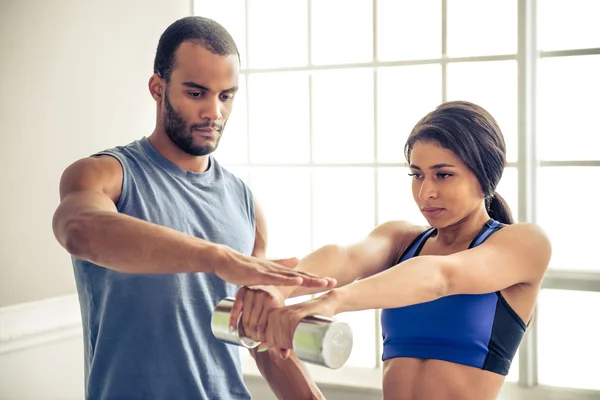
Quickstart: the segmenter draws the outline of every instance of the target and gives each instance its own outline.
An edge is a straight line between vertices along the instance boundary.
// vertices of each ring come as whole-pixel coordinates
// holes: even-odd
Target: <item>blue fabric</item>
[[[506,375],[525,331],[525,325],[499,292],[479,295],[454,295],[441,298],[434,301],[398,308],[382,310],[381,320],[384,343],[383,360],[398,357],[405,357],[442,360],[470,366]],[[436,230],[430,229],[419,236],[409,247],[400,260],[401,262],[418,255],[425,242]],[[489,220],[468,248],[478,246],[503,226],[495,220]]]
[[[243,382],[238,347],[219,342],[210,331],[210,320],[214,306],[224,297],[236,295],[237,287],[209,273],[167,274],[125,274],[74,258],[73,265],[82,314],[85,358],[86,398],[104,400],[151,399],[251,399]],[[166,159],[152,147],[147,138],[98,153],[115,157],[122,165],[124,173],[122,192],[117,204],[119,212],[180,231],[199,238],[229,246],[244,254],[250,255],[254,246],[255,224],[252,194],[243,182],[221,167],[212,156],[207,172],[194,173],[183,170]]]

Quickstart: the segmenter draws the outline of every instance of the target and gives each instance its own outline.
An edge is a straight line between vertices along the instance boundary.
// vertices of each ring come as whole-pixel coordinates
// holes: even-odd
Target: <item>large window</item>
[[[597,21],[600,5],[597,0],[254,0],[195,0],[195,13],[220,21],[236,39],[242,58],[241,90],[217,155],[223,163],[249,183],[267,213],[270,234],[269,257],[302,256],[326,243],[348,243],[361,238],[378,224],[395,218],[421,223],[425,222],[412,199],[402,147],[414,123],[443,101],[461,99],[479,103],[497,118],[507,140],[507,167],[498,190],[507,200],[518,220],[538,222],[550,235],[554,246],[552,264],[539,299],[539,318],[525,339],[508,378],[525,386],[550,385],[600,390],[600,376],[593,360],[600,358],[597,341],[600,280],[600,264],[594,247],[600,219],[596,204],[600,198],[600,129],[595,117],[600,109],[600,32]],[[377,311],[367,311],[339,316],[351,323],[360,346],[355,346],[347,367],[375,371],[380,365],[381,347]]]

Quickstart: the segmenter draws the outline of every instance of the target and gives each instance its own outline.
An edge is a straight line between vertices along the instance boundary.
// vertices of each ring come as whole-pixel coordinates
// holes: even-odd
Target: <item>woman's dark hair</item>
[[[493,117],[483,108],[475,104],[464,101],[454,101],[444,103],[428,114],[417,123],[408,137],[404,150],[406,159],[410,164],[411,150],[417,141],[432,142],[455,153],[476,176],[485,195],[487,209],[490,217],[502,223],[509,224],[514,223],[511,211],[503,198],[495,192],[496,187],[502,176],[506,158],[506,146],[501,130]]]
[[[188,41],[199,44],[214,54],[226,56],[233,55],[237,55],[239,60],[239,53],[235,42],[229,33],[222,25],[211,19],[198,16],[189,16],[180,19],[172,23],[164,32],[160,37],[154,63],[154,73],[169,82],[171,73],[175,66],[175,53],[181,44]]]

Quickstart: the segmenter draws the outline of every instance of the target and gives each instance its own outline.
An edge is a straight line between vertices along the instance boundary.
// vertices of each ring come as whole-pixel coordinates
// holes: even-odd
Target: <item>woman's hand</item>
[[[289,350],[281,355],[286,359],[290,349],[293,349],[293,337],[296,329],[301,320],[306,317],[312,315],[317,315],[329,317],[333,317],[337,312],[340,299],[335,289],[323,295],[308,301],[288,306],[271,309],[268,315],[265,331],[259,334],[267,345],[266,346]]]
[[[251,287],[241,287],[237,293],[235,301],[231,312],[230,321],[230,325],[233,330],[239,328],[236,324],[241,313],[241,327],[243,330],[242,335],[256,341],[263,342],[265,341],[264,333],[266,329],[267,322],[267,318],[271,310],[285,306],[285,298],[281,291],[273,286],[255,286]],[[268,348],[265,346],[261,345],[259,350]]]

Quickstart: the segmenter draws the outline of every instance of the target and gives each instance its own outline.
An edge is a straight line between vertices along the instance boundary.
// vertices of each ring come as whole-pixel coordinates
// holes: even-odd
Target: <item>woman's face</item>
[[[435,228],[443,228],[457,223],[481,207],[485,207],[484,200],[485,196],[475,174],[451,151],[441,147],[435,142],[416,141],[413,146],[410,157],[410,168],[413,179],[412,186],[413,197],[417,205],[430,225]]]

